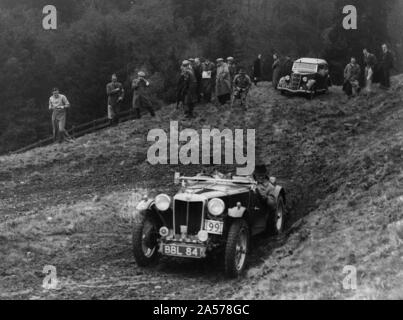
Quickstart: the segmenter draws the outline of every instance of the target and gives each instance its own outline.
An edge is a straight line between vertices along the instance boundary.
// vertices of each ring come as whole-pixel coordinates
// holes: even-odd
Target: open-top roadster
[[[179,191],[173,198],[163,193],[152,199],[146,197],[138,204],[134,218],[133,233],[133,251],[136,262],[140,266],[148,266],[157,260],[160,255],[197,259],[204,258],[214,250],[223,250],[224,267],[227,275],[231,277],[236,277],[244,271],[249,253],[251,236],[259,234],[268,230],[275,234],[279,234],[283,232],[285,224],[285,190],[276,184],[276,179],[266,177],[262,183],[258,183],[255,177],[225,177],[218,173],[212,176],[200,175],[193,177],[181,177],[177,173],[175,179],[181,186]]]

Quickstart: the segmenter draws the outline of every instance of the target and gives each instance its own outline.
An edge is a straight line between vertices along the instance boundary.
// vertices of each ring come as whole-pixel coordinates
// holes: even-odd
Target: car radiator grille
[[[175,200],[174,205],[174,228],[175,234],[181,234],[181,226],[187,226],[187,235],[196,235],[201,230],[203,217],[203,202],[190,202]]]
[[[302,76],[297,74],[293,74],[291,77],[291,89],[294,90],[298,90],[300,86],[302,78]]]

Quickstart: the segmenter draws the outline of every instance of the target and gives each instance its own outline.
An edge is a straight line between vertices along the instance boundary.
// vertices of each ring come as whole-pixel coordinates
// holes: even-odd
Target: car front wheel
[[[233,222],[229,230],[226,244],[225,249],[225,271],[226,275],[232,278],[237,277],[242,274],[245,269],[248,255],[249,253],[250,236],[249,229],[248,225],[245,220],[241,219]]]
[[[158,225],[155,220],[152,216],[147,215],[140,218],[140,220],[134,223],[132,233],[133,251],[134,257],[138,265],[142,267],[148,266],[155,262],[158,258],[158,242],[157,242],[159,234],[158,231]]]

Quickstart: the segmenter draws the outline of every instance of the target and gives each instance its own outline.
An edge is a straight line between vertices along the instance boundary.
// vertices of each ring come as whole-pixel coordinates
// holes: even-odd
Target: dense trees
[[[53,0],[52,4],[58,8],[58,30],[46,31],[42,29],[42,8],[49,2],[44,0],[0,0],[0,153],[5,152],[47,136],[50,132],[49,113],[47,109],[47,103],[51,88],[56,85],[68,96],[72,104],[68,124],[77,124],[105,115],[105,85],[114,71],[130,93],[130,79],[141,67],[152,77],[155,97],[170,102],[174,96],[178,65],[183,58],[193,56],[207,56],[211,58],[233,56],[248,68],[258,53],[264,53],[266,76],[270,76],[271,54],[275,51],[281,55],[302,56],[320,56],[329,60],[336,80],[340,80],[341,70],[351,54],[361,57],[361,50],[365,46],[375,51],[383,41],[390,41],[396,52],[400,54],[402,47],[401,21],[403,4],[401,0],[384,1],[374,0],[319,0],[107,0]],[[354,31],[342,29],[342,7],[348,4],[357,5],[359,17],[359,29]],[[131,98],[129,93],[125,102],[128,107]]]

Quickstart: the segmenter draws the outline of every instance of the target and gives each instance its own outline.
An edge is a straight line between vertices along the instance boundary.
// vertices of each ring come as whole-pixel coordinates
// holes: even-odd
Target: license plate
[[[205,248],[203,247],[198,247],[185,245],[163,244],[162,247],[162,253],[165,255],[178,257],[193,258],[203,258],[205,255]]]
[[[209,220],[205,220],[205,229],[208,233],[213,234],[221,235],[223,232],[223,227],[224,223],[220,221]]]

